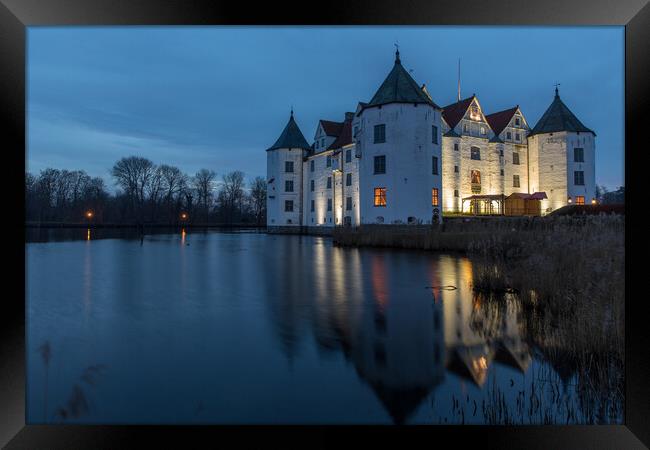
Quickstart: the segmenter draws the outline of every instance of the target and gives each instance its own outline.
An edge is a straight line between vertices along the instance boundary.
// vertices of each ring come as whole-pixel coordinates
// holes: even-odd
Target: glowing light
[[[186,213],[181,213],[180,217],[181,217],[182,220],[186,220],[188,218],[188,214]]]
[[[89,241],[91,240],[91,231],[89,227],[87,230],[87,235],[86,240]]]
[[[594,197],[591,201],[591,202],[593,205],[597,204],[597,201]]]
[[[185,228],[182,228],[181,233],[181,240],[182,244],[184,244],[186,240],[186,232]]]
[[[570,196],[567,201],[569,202],[567,203],[572,203],[572,199]]]
[[[86,212],[86,217],[89,219],[91,219],[93,216],[94,215],[92,211],[90,211],[90,210]]]

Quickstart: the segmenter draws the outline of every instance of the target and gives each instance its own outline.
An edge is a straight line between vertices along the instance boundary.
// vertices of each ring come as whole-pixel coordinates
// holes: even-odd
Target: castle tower
[[[402,65],[397,50],[394,66],[369,103],[363,105],[357,113],[353,126],[358,130],[356,134],[356,155],[359,159],[359,192],[361,223],[403,223],[414,222],[431,223],[434,217],[438,221],[442,219],[441,122],[441,108],[435,104],[425,90],[420,87]]]
[[[542,212],[549,212],[571,203],[576,204],[590,204],[596,198],[595,171],[595,132],[585,126],[569,109],[560,98],[559,93],[556,86],[554,100],[529,134],[528,141],[530,155],[529,168],[530,192],[545,191],[549,199],[542,202]]]
[[[267,150],[267,226],[269,230],[279,230],[281,226],[295,228],[301,226],[302,212],[303,158],[310,147],[305,139],[294,118],[292,109],[288,122],[277,141]]]

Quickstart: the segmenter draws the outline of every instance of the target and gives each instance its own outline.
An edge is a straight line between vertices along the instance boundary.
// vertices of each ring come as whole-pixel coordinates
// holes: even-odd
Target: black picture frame
[[[646,0],[554,0],[534,3],[528,2],[462,0],[443,2],[420,1],[398,2],[386,0],[306,4],[269,2],[252,3],[202,0],[129,0],[0,0],[0,90],[5,172],[3,187],[11,200],[5,206],[5,241],[6,282],[0,314],[0,443],[8,448],[116,448],[148,446],[160,441],[166,447],[190,447],[194,441],[218,445],[236,437],[237,447],[247,448],[257,444],[267,447],[298,445],[308,447],[340,445],[342,433],[354,432],[367,442],[404,445],[404,439],[425,439],[433,444],[443,437],[458,445],[473,444],[488,448],[558,449],[563,448],[643,448],[650,445],[650,366],[649,362],[650,332],[643,310],[644,295],[632,296],[640,279],[626,275],[626,383],[625,424],[618,426],[500,426],[368,427],[128,426],[25,425],[25,343],[24,222],[19,218],[24,216],[26,27],[49,25],[185,25],[193,24],[246,25],[278,24],[411,25],[625,25],[625,88],[626,265],[630,274],[634,266],[634,254],[642,251],[639,245],[632,245],[630,238],[641,238],[642,212],[633,210],[640,197],[642,177],[633,175],[641,166],[639,159],[649,150],[642,145],[650,82],[650,6]]]

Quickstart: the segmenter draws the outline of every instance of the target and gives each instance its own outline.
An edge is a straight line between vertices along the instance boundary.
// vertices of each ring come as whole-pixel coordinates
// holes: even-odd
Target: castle
[[[402,66],[398,49],[392,70],[368,103],[359,102],[355,112],[346,112],[343,122],[320,120],[312,145],[308,143],[291,113],[289,121],[278,139],[267,151],[267,226],[271,229],[298,229],[302,230],[339,225],[419,223],[442,222],[442,213],[542,215],[571,203],[582,204],[595,202],[595,132],[585,127],[561,100],[556,86],[554,100],[534,127],[530,128],[519,106],[485,115],[476,94],[443,107],[436,105],[425,85],[420,86]]]

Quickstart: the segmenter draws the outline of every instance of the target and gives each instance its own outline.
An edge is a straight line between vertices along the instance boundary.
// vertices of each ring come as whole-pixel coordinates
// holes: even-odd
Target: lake
[[[582,423],[589,421],[572,368],[548,355],[544,343],[527,335],[526,314],[514,296],[496,305],[472,292],[473,261],[461,255],[387,249],[336,248],[328,237],[273,235],[258,232],[164,231],[141,238],[126,230],[29,230],[26,247],[27,381],[27,423],[146,424],[417,424]],[[622,413],[602,421],[622,423]]]

